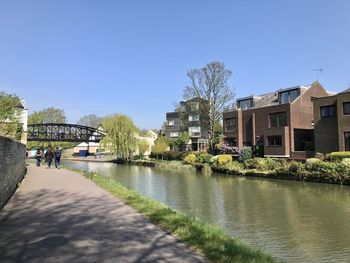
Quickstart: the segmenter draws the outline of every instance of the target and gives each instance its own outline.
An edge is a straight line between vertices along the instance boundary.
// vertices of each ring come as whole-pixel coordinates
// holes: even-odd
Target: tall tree
[[[58,108],[50,107],[39,111],[36,111],[29,115],[28,120],[28,124],[32,124],[49,123],[65,123],[66,121],[64,110]]]
[[[152,148],[152,153],[156,154],[157,156],[157,160],[159,154],[162,155],[162,159],[163,159],[163,155],[164,153],[167,149],[169,145],[168,144],[167,140],[164,136],[160,135],[159,135],[156,140],[153,147]]]
[[[20,139],[22,132],[23,127],[20,121],[21,114],[21,110],[19,107],[20,103],[20,99],[15,95],[8,94],[4,92],[0,92],[0,135],[3,136],[12,138],[16,139]]]
[[[137,137],[136,139],[137,132],[137,128],[129,117],[125,115],[120,114],[116,114],[111,116],[105,117],[102,122],[102,126],[107,135],[102,139],[101,144],[105,147],[112,148],[114,153],[120,158],[126,159],[131,157],[131,155],[135,152],[137,145]]]
[[[209,141],[210,143],[210,147],[213,148],[213,142],[216,123],[222,121],[222,114],[224,107],[231,103],[233,104],[234,94],[233,88],[229,85],[228,81],[232,74],[230,70],[225,67],[224,63],[218,62],[212,62],[199,69],[192,69],[187,72],[187,76],[189,79],[189,85],[185,87],[183,96],[185,100],[188,100],[197,97],[202,99],[206,102],[200,104],[199,111],[199,116],[205,116],[208,124],[210,135]]]
[[[94,128],[98,128],[102,123],[102,118],[97,116],[94,114],[88,114],[90,115],[86,115],[82,117],[81,117],[77,123],[77,124],[85,126],[93,127]]]

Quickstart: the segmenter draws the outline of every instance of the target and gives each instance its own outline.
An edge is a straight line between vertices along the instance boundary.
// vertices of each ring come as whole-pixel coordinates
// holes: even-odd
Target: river
[[[350,262],[350,186],[345,186],[270,179],[231,177],[214,174],[210,176],[202,174],[168,170],[151,167],[132,166],[108,163],[69,161],[64,161],[65,166],[86,170],[95,171],[102,175],[109,176],[127,187],[161,202],[179,211],[196,216],[204,221],[221,227],[227,234],[238,237],[246,243],[261,248],[284,262],[328,262]]]

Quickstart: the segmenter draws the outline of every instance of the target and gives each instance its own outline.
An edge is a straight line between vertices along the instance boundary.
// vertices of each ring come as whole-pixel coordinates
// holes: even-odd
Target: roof
[[[346,93],[350,92],[350,88],[347,89],[339,93]]]
[[[309,88],[312,86],[310,85],[297,85],[299,86],[295,86],[287,88],[279,89],[274,92],[256,96],[254,95],[249,96],[237,99],[237,102],[247,99],[253,99],[254,105],[253,109],[254,108],[259,108],[268,106],[279,105],[278,99],[278,95],[279,93],[291,90],[299,89],[301,90],[301,94]]]

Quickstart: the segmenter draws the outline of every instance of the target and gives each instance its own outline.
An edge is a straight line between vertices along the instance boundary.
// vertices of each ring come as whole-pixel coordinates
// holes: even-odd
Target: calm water
[[[277,180],[271,180],[217,176],[205,176],[201,174],[179,172],[147,167],[132,166],[104,163],[65,161],[64,164],[74,168],[94,171],[113,178],[129,188],[133,189],[144,195],[151,197],[180,211],[194,215],[203,220],[221,227],[229,234],[240,238],[247,243],[253,246],[262,248],[284,262],[350,262],[350,186],[344,186]]]

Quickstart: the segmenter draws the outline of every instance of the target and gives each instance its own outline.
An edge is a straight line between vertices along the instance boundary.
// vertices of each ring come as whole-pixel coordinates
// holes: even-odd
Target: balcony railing
[[[189,136],[192,137],[201,137],[201,132],[189,132]]]

